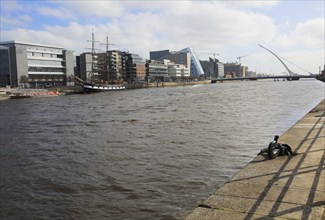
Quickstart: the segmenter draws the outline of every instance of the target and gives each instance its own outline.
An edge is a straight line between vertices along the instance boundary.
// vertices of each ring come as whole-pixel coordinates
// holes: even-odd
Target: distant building
[[[248,77],[251,77],[256,76],[256,72],[252,71],[248,71],[248,68],[245,73],[247,74],[245,74],[247,78]]]
[[[77,77],[79,77],[83,80],[87,81],[88,77],[90,81],[90,76],[92,69],[92,54],[90,53],[84,53],[80,55],[79,63],[77,63],[77,66],[80,66],[76,69],[80,69],[80,75]]]
[[[185,66],[188,67],[189,74],[191,74],[190,70],[191,64],[191,60],[192,56],[190,53],[184,52],[171,52],[168,50],[163,50],[161,51],[154,51],[150,52],[150,59],[156,60],[160,61],[169,60],[175,64],[180,64]]]
[[[124,58],[121,51],[115,50],[110,50],[112,51],[107,51],[107,53],[101,54],[98,56],[103,56],[107,58],[108,60],[107,67],[108,69],[109,79],[115,79],[119,80],[124,78],[126,73],[125,62],[123,62],[124,60]]]
[[[159,59],[165,56],[167,56],[171,53],[170,52],[167,48],[167,50],[154,51],[150,51],[149,54],[149,59],[152,60],[161,60]]]
[[[224,71],[225,73],[224,68],[224,63],[220,62],[217,62],[217,70],[218,68],[217,74],[217,78],[222,78],[224,75]]]
[[[168,60],[164,60],[164,62],[168,67],[168,73],[169,77],[179,79],[189,78],[190,77],[190,73],[189,68],[185,65],[181,64],[177,64]]]
[[[80,55],[80,66],[81,78],[86,81],[100,81],[107,82],[113,80],[122,79],[124,74],[123,70],[122,53],[121,51],[113,50],[110,51],[98,53],[93,54],[89,52],[84,53]]]
[[[97,81],[110,82],[116,80],[123,80],[129,82],[133,82],[141,80],[145,80],[146,76],[146,61],[137,54],[133,54],[116,50],[112,50],[105,52],[93,54],[95,55],[93,57],[91,53],[84,53],[80,55],[80,73],[82,79],[89,81],[93,80]],[[94,64],[92,64],[92,60],[94,57]],[[96,68],[92,71],[93,66]],[[92,76],[95,79],[91,79]]]
[[[202,67],[204,71],[206,79],[207,78],[222,78],[224,75],[224,67],[223,63],[219,62],[219,60],[215,59],[209,58],[209,61],[200,61]]]
[[[0,86],[5,86],[10,85],[11,70],[10,67],[10,59],[9,48],[10,47],[0,46]]]
[[[1,58],[1,66],[2,66],[0,75],[9,75],[9,84],[12,86],[37,87],[36,88],[56,86],[65,86],[74,74],[74,68],[76,64],[75,58],[72,51],[66,50],[62,48],[48,45],[35,44],[12,41],[0,42],[1,48],[1,55],[4,54],[5,56]],[[7,57],[4,47],[8,48],[9,53]]]
[[[242,69],[241,64],[237,63],[224,63],[224,71],[225,75],[231,75],[233,77],[241,77],[243,76],[242,71]]]
[[[246,66],[241,66],[241,73],[242,77],[247,77],[248,76],[247,72],[248,74],[248,67]]]
[[[102,53],[95,53],[97,65],[97,71],[101,80],[106,82],[107,81],[121,80],[125,78],[126,74],[126,69],[125,58],[124,53],[118,50],[113,50]]]
[[[150,52],[150,59],[153,60],[157,60],[162,61],[166,59],[171,61],[175,63],[176,64],[180,64],[185,65],[188,67],[189,71],[191,77],[198,77],[204,75],[204,72],[200,62],[193,50],[192,48],[188,47],[176,52],[170,52],[169,50],[153,51]]]
[[[183,80],[190,77],[190,73],[189,68],[185,65],[181,64],[177,64],[166,59],[162,61],[152,60],[148,60],[146,66],[148,81],[156,81],[167,82],[171,80],[173,81],[178,80]]]
[[[204,72],[202,67],[200,61],[194,52],[194,50],[190,47],[180,50],[179,52],[184,52],[189,53],[193,56],[191,56],[191,61],[190,72],[192,77],[198,77],[204,75]]]
[[[133,54],[125,52],[124,53],[126,68],[126,74],[125,81],[130,82],[145,81],[146,79],[146,61],[141,57],[137,54]]]
[[[152,81],[168,81],[170,77],[169,78],[168,71],[168,67],[166,63],[164,61],[148,60],[146,63],[146,74],[149,82]]]

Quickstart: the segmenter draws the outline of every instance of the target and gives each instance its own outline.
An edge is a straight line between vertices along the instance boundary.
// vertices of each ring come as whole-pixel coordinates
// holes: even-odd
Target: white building
[[[164,61],[148,60],[146,63],[146,72],[148,79],[148,81],[156,81],[154,80],[165,81],[168,77],[169,79],[168,72],[168,67]]]
[[[10,86],[24,86],[40,88],[42,87],[61,86],[67,85],[67,82],[71,81],[71,76],[74,75],[74,69],[76,65],[75,57],[73,56],[73,52],[62,48],[48,45],[35,44],[13,41],[6,42],[1,42],[0,45],[9,49],[9,57],[8,61],[0,61],[3,62],[9,62],[9,68],[3,72],[0,73],[0,75],[10,74]],[[1,65],[5,65],[5,63],[1,63]]]
[[[165,63],[168,67],[168,75],[171,77],[176,77],[178,78],[185,77],[189,78],[190,76],[190,72],[189,68],[185,65],[181,64],[176,64],[168,60],[164,60]]]

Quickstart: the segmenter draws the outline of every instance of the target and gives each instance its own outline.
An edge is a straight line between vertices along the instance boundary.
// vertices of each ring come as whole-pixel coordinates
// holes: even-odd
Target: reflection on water
[[[256,156],[260,149],[265,147],[276,133],[280,135],[323,99],[324,83],[315,81],[279,82],[257,82],[225,83],[201,86],[146,89],[109,93],[65,96],[46,98],[19,100],[7,100],[1,102],[1,125],[0,196],[1,200],[0,215],[1,219],[33,219],[37,218],[52,219],[181,219],[187,214],[202,200],[218,188]]]

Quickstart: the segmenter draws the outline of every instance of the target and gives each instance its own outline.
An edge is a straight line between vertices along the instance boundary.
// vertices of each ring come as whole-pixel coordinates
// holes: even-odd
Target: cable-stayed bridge
[[[268,76],[255,76],[247,77],[227,78],[219,78],[211,79],[211,83],[215,83],[219,81],[223,81],[240,80],[249,80],[268,79],[276,79],[274,80],[282,79],[286,79],[289,81],[295,80],[299,80],[301,78],[314,78],[320,80],[324,82],[324,74],[314,74],[308,71],[307,72],[311,75],[303,75],[295,73],[288,68],[288,67],[280,57],[281,56],[279,56],[270,50],[263,46],[259,44],[259,46],[266,50],[275,56],[282,64],[288,72],[289,75]],[[295,65],[302,69],[304,69],[295,64],[293,65]]]
[[[227,78],[217,78],[211,79],[211,83],[221,82],[226,81],[234,81],[238,80],[240,81],[249,80],[254,81],[252,80],[267,79],[276,79],[274,80],[281,79],[285,79],[289,81],[295,80],[299,80],[301,78],[313,78],[318,79],[318,75],[308,75],[290,76],[281,75],[275,76],[275,75],[273,76],[257,76],[245,77]]]

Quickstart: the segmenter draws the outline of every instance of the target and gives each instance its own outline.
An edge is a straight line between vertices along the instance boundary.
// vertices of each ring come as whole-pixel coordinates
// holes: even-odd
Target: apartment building
[[[98,81],[109,82],[119,80],[123,80],[129,82],[141,81],[146,79],[146,61],[137,54],[133,54],[116,50],[112,50],[110,51],[92,54],[90,53],[84,53],[80,55],[80,73],[81,79],[88,81],[92,81],[93,80]]]

